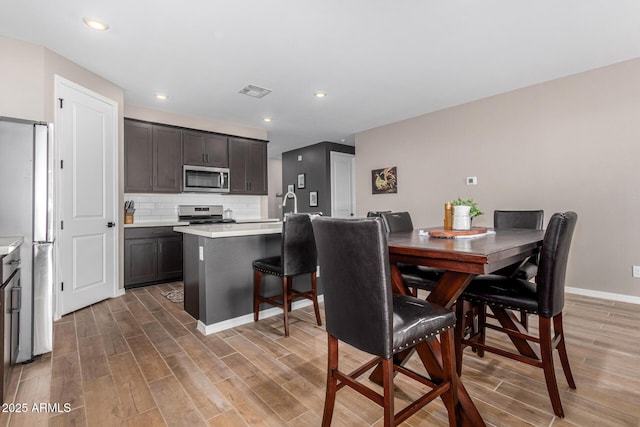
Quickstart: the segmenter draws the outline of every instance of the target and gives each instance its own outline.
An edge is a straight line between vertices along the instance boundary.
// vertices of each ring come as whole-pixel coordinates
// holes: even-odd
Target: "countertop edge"
[[[247,236],[277,234],[282,234],[282,223],[276,222],[270,222],[268,223],[257,223],[253,225],[249,224],[218,224],[199,226],[188,226],[174,227],[173,231],[210,238],[238,237]]]
[[[124,228],[133,228],[154,227],[165,227],[186,226],[190,224],[185,221],[145,221],[141,222],[128,224],[124,224]]]
[[[4,236],[0,238],[0,256],[4,257],[5,256],[10,254],[16,249],[20,247],[24,242],[24,236]]]

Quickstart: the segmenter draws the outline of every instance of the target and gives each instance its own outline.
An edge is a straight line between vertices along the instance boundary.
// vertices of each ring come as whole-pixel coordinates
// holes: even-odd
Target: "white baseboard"
[[[253,322],[253,312],[245,315],[208,325],[205,325],[202,321],[198,320],[197,325],[197,330],[201,332],[202,334],[207,335],[215,333],[241,325]],[[282,314],[282,309],[277,307],[273,307],[268,309],[260,311],[259,318],[263,319],[277,315]],[[292,311],[298,309],[312,305],[311,300],[304,300],[302,301],[294,301],[292,304]],[[318,303],[323,302],[323,295],[318,295]]]
[[[584,289],[580,288],[570,287],[566,287],[565,289],[567,293],[569,293],[586,296],[604,299],[623,302],[636,304],[640,304],[640,297],[636,297],[627,295],[598,291]]]

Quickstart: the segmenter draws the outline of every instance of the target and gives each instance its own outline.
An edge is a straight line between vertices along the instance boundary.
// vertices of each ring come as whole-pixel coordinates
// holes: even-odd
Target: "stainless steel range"
[[[180,205],[178,208],[178,212],[179,220],[188,222],[191,224],[202,224],[225,223],[233,223],[236,221],[232,219],[223,219],[223,205]]]

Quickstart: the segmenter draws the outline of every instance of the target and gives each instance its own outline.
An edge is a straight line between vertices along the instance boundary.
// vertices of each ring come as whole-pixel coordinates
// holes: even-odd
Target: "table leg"
[[[514,314],[511,310],[495,307],[490,307],[496,319],[502,327],[509,330],[516,331],[523,335],[529,335],[526,329],[516,318]],[[507,335],[514,345],[520,354],[534,359],[541,360],[541,357],[538,353],[529,343],[526,339],[510,334]]]

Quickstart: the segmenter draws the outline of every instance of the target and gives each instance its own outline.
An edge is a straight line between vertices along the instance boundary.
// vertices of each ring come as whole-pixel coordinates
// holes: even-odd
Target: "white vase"
[[[453,230],[470,230],[471,226],[470,209],[472,208],[469,206],[453,206]]]

